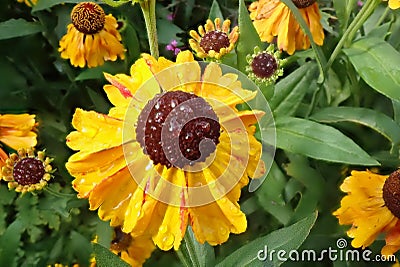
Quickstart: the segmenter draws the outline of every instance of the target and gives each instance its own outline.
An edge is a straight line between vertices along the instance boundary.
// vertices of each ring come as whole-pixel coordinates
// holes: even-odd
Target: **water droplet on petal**
[[[221,236],[225,236],[228,232],[227,228],[226,228],[222,226],[219,228],[219,233]]]
[[[164,225],[161,225],[159,229],[159,232],[164,234],[167,233],[168,230],[168,226]]]
[[[163,242],[166,247],[171,247],[173,245],[174,241],[175,238],[173,234],[169,233],[167,233],[162,239],[162,244]]]

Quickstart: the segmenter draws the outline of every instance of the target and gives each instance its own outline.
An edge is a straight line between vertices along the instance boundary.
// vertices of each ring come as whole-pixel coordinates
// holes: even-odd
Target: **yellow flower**
[[[277,44],[279,49],[286,51],[291,55],[296,50],[306,49],[310,47],[310,41],[306,34],[303,31],[290,10],[284,3],[278,0],[259,0],[251,4],[249,8],[250,16],[257,31],[260,37],[263,42],[272,42],[275,36],[277,36]],[[324,34],[322,26],[320,22],[321,17],[317,2],[314,0],[292,0],[294,4],[298,7],[300,12],[308,26],[313,37],[314,41],[318,45],[322,45],[324,40]]]
[[[136,267],[142,266],[146,259],[148,259],[155,248],[154,244],[150,236],[144,236],[134,237],[130,234],[127,234],[121,231],[122,230],[118,227],[114,229],[114,237],[111,243],[110,250],[121,257],[121,259],[130,264],[131,266]]]
[[[52,159],[46,157],[43,151],[38,152],[36,155],[33,149],[19,149],[17,153],[13,153],[6,161],[5,164],[2,168],[2,179],[7,182],[9,189],[15,189],[15,191],[24,193],[42,189],[47,183],[51,179],[52,167],[50,164]]]
[[[34,132],[36,124],[35,119],[35,115],[23,114],[7,114],[3,115],[0,115],[0,141],[10,147],[16,150],[20,148],[34,147],[37,142],[36,138],[37,136],[35,132]]]
[[[398,9],[400,6],[400,0],[389,0],[389,4],[388,2],[389,8],[394,9]],[[388,0],[383,0],[386,1]]]
[[[349,237],[354,238],[351,245],[356,248],[360,247],[364,248],[372,244],[379,234],[386,233],[386,244],[382,249],[382,254],[387,255],[393,255],[400,247],[400,224],[399,220],[400,212],[400,169],[389,175],[380,175],[367,171],[352,171],[351,176],[347,177],[341,186],[341,190],[348,194],[341,200],[341,207],[332,214],[338,218],[341,225],[353,225],[347,233]]]
[[[119,57],[123,60],[125,57],[124,52],[125,50],[121,42],[121,36],[117,29],[118,25],[116,20],[111,14],[105,15],[104,11],[98,4],[91,2],[81,2],[74,7],[71,13],[71,19],[72,23],[67,26],[67,34],[63,36],[59,43],[59,52],[61,52],[61,57],[65,59],[70,59],[71,65],[83,68],[86,64],[89,68],[101,65],[106,61],[115,61]]]
[[[109,99],[114,106],[107,115],[92,111],[76,110],[71,124],[77,130],[67,135],[67,144],[72,150],[80,150],[69,158],[66,167],[74,178],[73,185],[80,198],[88,198],[91,210],[98,209],[99,218],[110,221],[111,226],[121,226],[122,232],[129,233],[135,238],[141,236],[151,236],[155,244],[163,250],[178,249],[188,225],[192,227],[197,240],[201,243],[207,242],[213,246],[227,241],[230,233],[243,233],[247,226],[246,218],[238,203],[242,187],[248,184],[250,178],[260,177],[266,170],[261,159],[261,144],[254,138],[255,124],[264,113],[260,111],[239,111],[235,106],[255,97],[256,92],[243,89],[235,74],[223,74],[217,63],[211,63],[202,71],[199,62],[194,61],[192,53],[185,51],[178,54],[175,63],[161,57],[157,60],[146,54],[131,67],[131,76],[120,74],[113,76],[106,73],[106,78],[111,84],[104,87]],[[185,125],[184,119],[193,118]]]
[[[28,6],[31,7],[32,5],[36,5],[37,1],[38,0],[16,0],[20,3],[24,3]]]
[[[193,39],[188,40],[191,47],[196,53],[197,57],[202,58],[212,58],[219,59],[226,54],[233,50],[234,47],[239,35],[238,30],[238,26],[235,26],[229,34],[229,30],[231,21],[227,19],[223,23],[221,28],[221,19],[217,17],[213,23],[209,18],[204,26],[199,26],[198,33],[193,30],[190,31],[190,35]]]

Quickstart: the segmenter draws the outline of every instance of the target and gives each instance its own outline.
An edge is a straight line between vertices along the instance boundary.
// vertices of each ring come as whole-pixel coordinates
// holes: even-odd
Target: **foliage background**
[[[244,189],[240,204],[248,219],[248,229],[244,234],[231,236],[227,243],[213,248],[208,245],[198,245],[189,230],[179,253],[156,251],[144,266],[215,266],[261,266],[254,256],[266,243],[272,248],[293,248],[321,250],[336,246],[337,239],[345,236],[346,227],[340,226],[331,213],[338,208],[342,194],[338,187],[351,170],[369,168],[387,174],[399,167],[400,117],[400,11],[388,10],[387,3],[380,4],[352,39],[346,39],[346,44],[329,66],[317,57],[318,53],[327,61],[360,9],[355,0],[320,0],[326,37],[324,47],[298,52],[292,56],[282,55],[289,60],[283,75],[274,88],[262,88],[274,114],[277,134],[277,150],[274,161],[268,177],[259,189],[253,194]],[[126,60],[107,63],[100,67],[89,69],[74,68],[58,56],[58,40],[65,34],[71,8],[78,1],[40,0],[33,9],[14,0],[0,1],[0,113],[36,113],[39,124],[38,149],[46,149],[47,154],[55,158],[54,164],[57,170],[48,190],[36,195],[28,194],[21,196],[7,189],[4,183],[0,185],[0,266],[44,266],[55,263],[87,265],[93,250],[90,242],[97,234],[99,243],[107,248],[111,239],[111,230],[106,222],[100,222],[95,212],[89,212],[86,200],[78,200],[70,185],[72,179],[63,166],[72,152],[65,146],[65,137],[71,130],[71,118],[76,107],[107,113],[110,105],[101,87],[106,83],[102,73],[129,73],[129,67],[148,47],[144,22],[139,5],[113,8],[103,4],[105,11],[124,21],[122,32],[123,41],[128,50]],[[174,54],[164,47],[175,38],[180,49],[188,49],[188,30],[195,29],[209,17],[222,16],[240,24],[241,34],[236,52],[222,61],[243,71],[243,58],[253,50],[253,45],[262,45],[251,24],[243,1],[226,0],[157,1],[158,34],[160,54],[173,60]],[[365,266],[366,262],[326,261],[317,263],[302,263],[305,266]],[[384,243],[380,239],[369,248],[377,255]],[[103,251],[99,247],[96,251],[101,263]],[[296,263],[286,262],[284,266],[300,265]],[[283,264],[276,259],[271,265]],[[322,73],[325,79],[321,82]]]

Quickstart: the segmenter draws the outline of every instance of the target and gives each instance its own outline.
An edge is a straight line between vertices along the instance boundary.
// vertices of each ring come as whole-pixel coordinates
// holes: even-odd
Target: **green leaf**
[[[263,209],[274,216],[277,219],[284,225],[288,224],[292,217],[293,211],[291,207],[285,201],[283,197],[283,193],[286,183],[286,178],[278,166],[275,161],[274,161],[266,179],[261,186],[255,193],[258,201]]]
[[[276,91],[269,103],[271,110],[276,110],[279,106],[282,103],[286,102],[286,98],[290,97],[290,95],[293,90],[306,74],[310,68],[311,64],[313,63],[306,63],[298,68],[287,76],[279,81],[279,82],[275,85]]]
[[[237,48],[238,64],[238,70],[239,70],[245,73],[245,68],[247,64],[246,56],[254,53],[254,47],[258,46],[262,49],[266,47],[261,41],[259,36],[256,30],[253,25],[246,7],[244,0],[239,0],[239,16],[238,21],[240,33],[238,40]]]
[[[217,18],[221,18],[219,19],[223,20],[223,15],[220,8],[218,3],[217,0],[214,0],[210,9],[209,18],[210,19],[213,21]]]
[[[333,127],[324,125],[304,119],[289,117],[277,117],[275,122],[276,132],[276,143],[277,147],[290,152],[297,153],[313,158],[326,161],[368,166],[375,166],[381,164],[372,158],[352,140]]]
[[[310,90],[310,84],[312,80],[316,73],[317,68],[315,63],[310,62],[304,65],[297,69],[289,75],[277,83],[275,87],[275,93],[270,102],[270,106],[275,116],[285,115],[288,116],[295,114],[296,111],[306,93]]]
[[[18,258],[14,256],[16,251],[19,245],[22,233],[24,232],[24,228],[23,224],[19,219],[11,223],[4,233],[0,238],[0,266],[5,266],[12,267],[17,266],[16,260]]]
[[[88,261],[93,250],[93,246],[92,248],[91,243],[86,236],[84,236],[80,233],[74,230],[72,230],[70,235],[69,238],[69,242],[65,247],[65,251],[67,251],[76,257],[78,262],[84,262]],[[106,266],[104,265],[98,265],[101,266]],[[114,266],[112,265],[107,265],[110,266]]]
[[[113,253],[108,249],[98,244],[94,243],[92,244],[97,266],[102,267],[107,267],[111,266],[116,267],[129,267],[129,264],[128,264],[119,257]]]
[[[111,74],[122,73],[124,72],[123,66],[117,62],[113,62],[107,61],[109,62],[106,62],[102,65],[97,67],[85,69],[75,78],[75,81],[89,80],[91,79],[102,80],[100,79],[105,80],[104,75],[103,73],[106,72]]]
[[[356,6],[357,0],[351,0],[347,1],[339,0],[333,0],[333,4],[335,9],[337,18],[338,18],[342,32],[346,30],[348,26],[351,13],[355,6]]]
[[[174,24],[172,22],[165,19],[157,19],[157,32],[158,42],[161,44],[168,44],[174,39],[178,39],[176,35],[183,32],[183,30]],[[179,41],[178,44],[180,44]]]
[[[42,31],[42,28],[40,24],[36,22],[29,22],[23,19],[11,19],[0,23],[0,40],[8,39],[12,38],[25,36],[37,33]]]
[[[311,167],[309,162],[307,158],[303,156],[296,154],[290,154],[288,155],[290,162],[287,166],[286,169],[287,174],[295,179],[301,183],[304,187],[301,193],[301,197],[295,209],[294,219],[299,219],[304,217],[317,209],[317,205],[323,196],[325,187],[325,182],[319,171]]]
[[[56,5],[67,3],[78,3],[83,2],[80,0],[39,0],[36,5],[32,8],[32,12],[34,12],[50,8]]]
[[[209,267],[215,266],[214,261],[215,263],[215,258],[214,249],[207,243],[202,244],[198,243],[195,237],[191,227],[188,227],[186,234],[180,248],[177,252],[177,254],[184,266],[189,267],[206,267],[211,266]]]
[[[393,99],[400,100],[400,65],[397,63],[400,62],[400,53],[393,48],[390,44],[382,40],[374,38],[364,38],[352,44],[350,48],[344,49],[345,54],[348,56],[358,73],[367,84],[377,91]]]
[[[400,126],[396,122],[386,115],[377,111],[365,108],[353,107],[328,107],[321,110],[311,116],[310,119],[323,123],[334,123],[347,121],[352,122],[366,126],[372,129],[381,134],[385,137],[395,145],[400,143]]]
[[[395,122],[398,124],[400,124],[400,101],[396,100],[392,100],[392,105],[394,117]]]
[[[140,57],[140,43],[138,38],[137,33],[133,26],[129,23],[128,23],[125,30],[123,32],[123,41],[127,48],[127,52],[128,56],[127,57],[127,61],[129,64]]]
[[[248,243],[231,254],[218,264],[217,267],[236,266],[249,266],[253,267],[258,266],[280,266],[283,262],[277,259],[277,253],[273,253],[265,255],[266,249],[268,253],[273,250],[278,251],[282,250],[288,253],[292,250],[296,250],[302,244],[309,234],[317,218],[317,213],[315,212],[305,218],[288,227],[280,229],[262,237],[260,237]],[[258,256],[261,258],[266,257],[267,261],[261,261]],[[272,259],[270,262],[270,255]]]

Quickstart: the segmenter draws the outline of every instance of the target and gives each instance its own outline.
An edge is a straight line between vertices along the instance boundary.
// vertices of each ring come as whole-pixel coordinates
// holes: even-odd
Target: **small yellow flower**
[[[398,9],[400,6],[400,0],[389,0],[388,6],[389,4],[389,8],[394,9]],[[384,1],[388,1],[388,0],[384,0]]]
[[[356,248],[360,247],[364,248],[372,244],[379,234],[385,233],[386,244],[380,252],[384,255],[391,255],[400,249],[400,223],[399,219],[400,215],[400,169],[389,175],[380,175],[367,171],[352,171],[350,176],[346,178],[341,186],[341,190],[348,194],[341,200],[341,207],[332,214],[338,218],[341,225],[353,225],[347,232],[349,237],[354,238],[351,244]]]
[[[308,49],[310,46],[310,41],[306,34],[303,31],[290,10],[284,3],[278,0],[260,0],[255,2],[254,2],[249,6],[250,16],[257,31],[262,41],[271,43],[276,35],[278,48],[285,51],[289,54],[293,54],[295,50]],[[321,17],[316,0],[291,0],[298,8],[309,28],[315,43],[321,46],[324,40],[324,35],[323,28],[320,22]]]
[[[86,64],[89,68],[104,64],[104,61],[115,61],[119,57],[122,59],[126,58],[124,54],[125,50],[121,42],[121,36],[117,29],[118,25],[117,21],[111,14],[106,15],[100,5],[92,2],[81,2],[72,9],[71,16],[72,23],[67,26],[67,34],[63,36],[59,43],[59,52],[61,52],[61,57],[65,59],[70,59],[71,65],[83,68]]]
[[[115,227],[114,230],[114,237],[111,243],[110,250],[114,253],[121,257],[121,259],[128,263],[131,266],[136,267],[140,267],[151,255],[155,248],[155,246],[150,236],[143,236],[133,237],[132,234],[127,234],[121,231],[121,227]]]
[[[36,146],[37,140],[36,141],[37,136],[35,132],[34,133],[36,124],[35,119],[35,115],[23,114],[6,114],[4,115],[0,115],[0,141],[6,145],[16,150],[20,148],[32,147]]]
[[[229,34],[229,32],[231,21],[227,19],[223,23],[221,28],[221,19],[217,17],[213,23],[209,18],[204,26],[199,26],[198,32],[191,30],[190,35],[193,39],[188,40],[191,47],[196,53],[197,57],[202,58],[212,58],[219,59],[226,54],[233,50],[234,46],[238,39],[239,34],[238,30],[238,26],[235,26]]]
[[[7,182],[9,189],[15,189],[16,192],[21,192],[23,193],[30,192],[42,189],[52,177],[51,173],[53,172],[51,164],[52,159],[45,157],[45,153],[41,151],[36,154],[33,149],[19,149],[17,153],[13,153],[6,161],[6,165],[2,167],[2,179]]]
[[[37,1],[38,0],[16,0],[20,3],[24,3],[28,6],[30,7],[34,5],[36,5]]]
[[[76,110],[71,124],[77,130],[67,135],[67,145],[78,152],[69,158],[66,167],[74,179],[72,183],[80,198],[88,198],[91,210],[98,209],[98,215],[104,221],[110,220],[111,227],[121,226],[122,232],[129,233],[134,237],[149,236],[161,250],[178,249],[188,226],[192,227],[195,236],[200,243],[207,242],[213,246],[227,241],[231,233],[243,233],[247,227],[247,220],[238,203],[242,188],[248,184],[250,178],[261,177],[265,171],[264,163],[261,159],[262,145],[254,138],[255,124],[264,112],[256,110],[238,110],[236,106],[255,97],[257,93],[243,88],[234,73],[223,74],[217,63],[211,63],[203,70],[190,51],[183,51],[177,55],[176,63],[162,57],[157,60],[149,55],[144,55],[131,68],[131,75],[119,74],[113,76],[106,73],[106,78],[111,84],[103,87],[113,106],[107,115],[92,111]],[[197,115],[187,123],[183,122],[193,115]]]

